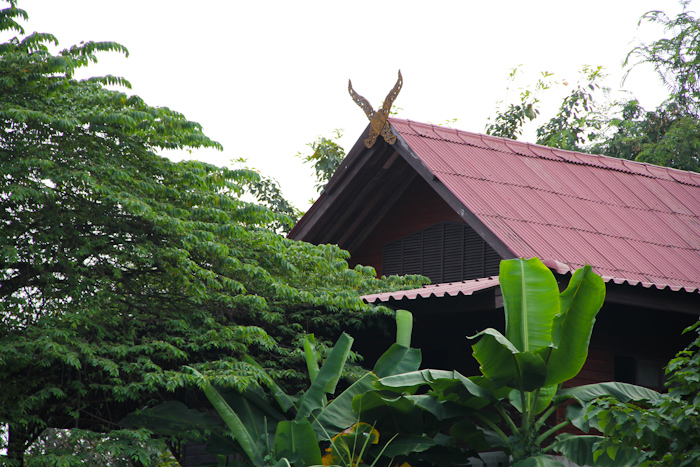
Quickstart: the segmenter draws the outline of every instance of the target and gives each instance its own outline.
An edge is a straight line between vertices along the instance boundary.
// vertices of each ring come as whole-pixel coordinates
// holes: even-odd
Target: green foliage
[[[344,150],[337,142],[342,136],[342,130],[336,129],[333,137],[329,139],[324,137],[319,136],[317,140],[307,145],[313,151],[311,155],[304,155],[298,152],[297,156],[303,159],[304,163],[313,163],[317,181],[316,188],[319,193],[323,192],[324,188],[346,155]]]
[[[287,459],[292,466],[321,465],[320,442],[328,446],[326,458],[349,465],[364,457],[378,459],[387,447],[387,442],[382,449],[371,445],[378,444],[379,433],[369,425],[358,422],[358,417],[353,411],[353,399],[369,391],[378,380],[378,375],[391,375],[397,372],[416,370],[420,364],[420,352],[397,343],[390,347],[376,364],[372,372],[363,371],[357,379],[330,401],[326,398],[335,394],[340,378],[345,372],[353,340],[349,335],[343,333],[328,354],[320,368],[318,355],[312,335],[303,340],[310,382],[308,388],[294,396],[288,395],[270,378],[265,379],[266,389],[257,384],[251,384],[242,390],[219,390],[205,377],[194,369],[189,369],[196,377],[196,384],[202,389],[228,430],[219,423],[177,402],[169,402],[128,416],[121,422],[129,426],[145,428],[160,434],[188,440],[211,431],[214,435],[207,448],[210,452],[222,454],[240,453],[253,465],[275,465],[282,459]],[[404,340],[405,336],[407,311],[397,321],[397,338]],[[262,370],[253,359],[247,358],[248,363]],[[376,439],[371,442],[360,442],[368,436]]]
[[[627,56],[623,64],[634,68],[641,64],[650,64],[671,92],[666,101],[654,110],[644,110],[634,98],[608,102],[609,89],[601,85],[605,76],[600,68],[584,67],[579,85],[564,99],[556,115],[537,129],[537,143],[552,147],[617,157],[692,171],[700,172],[700,159],[697,154],[700,147],[700,90],[699,77],[700,23],[687,8],[690,1],[682,0],[683,12],[672,19],[660,11],[649,11],[639,21],[661,24],[668,36],[649,43],[638,44]],[[487,126],[487,133],[510,138],[519,136],[526,119],[532,120],[538,116],[535,105],[540,101],[527,89],[521,95],[521,105],[511,105],[505,110],[500,110],[492,123]],[[535,86],[536,91],[548,90],[541,78]],[[604,99],[597,96],[599,90],[603,91]]]
[[[660,10],[653,10],[644,14],[639,21],[640,25],[644,21],[662,25],[667,36],[647,44],[640,44],[630,51],[625,60],[624,67],[630,64],[636,59],[634,66],[645,63],[652,66],[661,80],[669,89],[672,101],[676,103],[686,115],[700,116],[700,24],[692,12],[687,10],[691,0],[680,0],[684,10],[673,19]]]
[[[522,134],[522,129],[527,120],[530,121],[535,119],[539,113],[538,107],[540,94],[550,88],[553,84],[551,81],[553,74],[548,72],[542,72],[541,77],[537,82],[532,90],[529,86],[522,88],[519,97],[521,101],[517,104],[508,104],[506,109],[498,111],[493,123],[489,123],[486,127],[486,133],[490,135],[507,138],[515,139]],[[511,69],[507,80],[512,83],[520,71],[520,66]],[[499,104],[505,104],[502,100]]]
[[[269,226],[278,232],[288,233],[298,221],[303,214],[297,209],[284,197],[277,181],[272,178],[261,175],[258,177],[245,181],[245,187],[253,196],[258,203],[266,207],[274,213],[284,217],[279,218],[271,223]],[[240,158],[234,162],[245,164],[247,160]]]
[[[614,397],[623,402],[649,401],[659,395],[653,391],[624,383],[603,383],[562,390],[562,384],[577,375],[585,361],[595,317],[603,303],[605,288],[603,281],[587,266],[574,272],[566,290],[560,293],[553,275],[537,258],[529,260],[518,259],[502,261],[499,279],[503,295],[506,318],[506,336],[492,328],[475,335],[481,339],[472,347],[483,376],[466,377],[455,371],[423,370],[382,378],[377,386],[380,391],[363,396],[355,402],[362,403],[362,418],[377,415],[379,432],[385,419],[396,421],[395,429],[401,434],[424,433],[432,438],[434,445],[415,458],[436,463],[436,456],[450,452],[449,462],[462,463],[466,455],[498,447],[511,456],[513,466],[562,466],[548,455],[556,452],[582,465],[625,465],[637,453],[631,452],[591,459],[592,443],[602,441],[602,437],[559,435],[553,444],[550,439],[558,430],[572,423],[583,430],[591,427],[585,424],[587,409],[600,397]],[[553,426],[548,420],[564,404],[568,405],[567,420]],[[454,451],[459,441],[468,447],[460,459]],[[429,386],[428,392],[419,390],[423,386]]]
[[[673,467],[698,465],[700,461],[700,334],[694,342],[670,361],[666,369],[668,391],[648,401],[644,405],[627,403],[612,399],[602,399],[588,409],[586,416],[588,423],[606,434],[607,438],[595,443],[595,455],[610,452],[626,454],[633,452],[638,455],[639,465]],[[685,331],[700,333],[700,321]]]
[[[537,129],[537,143],[552,147],[575,151],[585,150],[587,139],[594,140],[598,137],[605,116],[600,114],[593,92],[600,88],[600,82],[606,77],[601,66],[595,67],[584,66],[581,71],[581,78],[575,89],[564,99],[556,115],[545,124]],[[605,87],[603,91],[609,91]]]
[[[194,161],[175,163],[157,154],[158,149],[221,147],[203,134],[200,125],[165,107],[151,107],[138,97],[104,88],[104,84],[129,86],[125,79],[109,76],[75,80],[75,70],[95,62],[100,52],[128,53],[123,46],[110,42],[86,42],[52,54],[48,48],[58,41],[49,34],[25,34],[17,21],[28,16],[11,2],[11,7],[0,11],[0,30],[20,33],[0,45],[0,207],[3,235],[0,248],[0,422],[9,425],[8,456],[15,464],[47,427],[105,433],[122,428],[117,421],[133,410],[157,401],[188,397],[183,389],[197,379],[181,368],[186,364],[209,376],[218,387],[242,387],[267,375],[239,361],[245,355],[254,355],[281,384],[299,385],[304,364],[299,342],[306,332],[315,332],[322,346],[343,327],[362,327],[389,310],[364,304],[359,297],[363,293],[420,285],[420,280],[377,280],[373,268],[347,267],[348,254],[332,245],[315,246],[285,239],[273,231],[289,217],[241,198],[247,187],[261,180],[256,171],[226,169]],[[150,452],[157,452],[160,441],[155,441]]]

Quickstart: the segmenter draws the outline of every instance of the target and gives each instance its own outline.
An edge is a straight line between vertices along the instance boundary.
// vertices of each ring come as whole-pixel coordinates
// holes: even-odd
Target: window
[[[664,362],[627,356],[616,355],[614,362],[614,380],[620,382],[635,384],[655,389],[659,389],[663,388],[665,380],[664,371]]]
[[[382,274],[389,275],[419,274],[429,277],[433,283],[454,282],[498,275],[501,258],[476,232],[467,225],[449,222],[441,222],[423,230],[414,233],[384,246],[383,253]]]

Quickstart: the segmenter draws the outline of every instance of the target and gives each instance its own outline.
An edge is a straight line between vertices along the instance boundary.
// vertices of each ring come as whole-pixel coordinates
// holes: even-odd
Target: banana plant
[[[593,458],[591,454],[601,437],[586,435],[554,435],[572,422],[579,428],[587,428],[586,411],[592,402],[601,397],[614,397],[624,402],[639,402],[654,399],[659,394],[649,389],[622,383],[603,383],[562,390],[562,384],[577,375],[585,363],[595,318],[603,303],[605,295],[605,283],[588,265],[574,272],[566,289],[561,292],[551,271],[538,258],[505,260],[501,262],[499,279],[503,296],[506,326],[505,335],[493,328],[486,329],[474,336],[473,355],[480,364],[481,376],[466,377],[455,371],[423,370],[382,378],[377,385],[378,391],[363,397],[365,405],[383,406],[383,410],[407,416],[418,410],[428,413],[451,438],[450,443],[460,441],[476,451],[500,448],[511,456],[513,467],[563,467],[562,463],[554,459],[551,454],[562,455],[581,465],[621,466],[633,465],[634,456],[618,456],[613,452]],[[567,419],[558,424],[549,422],[557,409],[567,403]],[[429,386],[429,391],[416,395],[419,388]]]
[[[228,430],[208,419],[203,421],[200,414],[178,402],[170,402],[128,417],[122,422],[126,425],[145,427],[156,433],[172,435],[172,431],[166,432],[167,427],[179,424],[202,428],[214,434],[206,449],[212,454],[226,455],[235,452],[243,455],[250,464],[257,466],[276,466],[283,461],[297,467],[323,464],[320,444],[341,443],[346,441],[350,432],[358,432],[359,418],[352,408],[352,399],[372,389],[381,377],[418,370],[421,360],[421,351],[410,348],[412,317],[408,311],[397,311],[397,341],[379,359],[371,372],[367,371],[335,397],[329,400],[335,393],[352,347],[353,338],[343,332],[321,366],[313,335],[307,336],[302,343],[310,381],[310,387],[296,395],[288,395],[269,378],[266,388],[253,383],[242,391],[214,387],[207,377],[192,367],[187,367]],[[251,357],[246,357],[245,362],[262,369]],[[367,455],[381,455],[382,449],[367,451]]]

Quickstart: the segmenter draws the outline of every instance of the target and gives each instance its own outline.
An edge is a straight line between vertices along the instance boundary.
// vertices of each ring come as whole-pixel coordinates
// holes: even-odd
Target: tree
[[[304,338],[304,352],[308,370],[309,386],[295,395],[288,395],[276,384],[268,378],[265,387],[251,384],[242,391],[218,391],[207,379],[193,370],[205,394],[220,417],[217,421],[174,400],[128,416],[125,423],[170,435],[182,434],[188,430],[213,433],[206,446],[209,451],[226,455],[236,453],[252,465],[277,466],[283,460],[298,466],[322,464],[321,444],[327,447],[323,465],[358,465],[358,458],[366,462],[384,455],[388,463],[397,454],[427,446],[431,439],[399,438],[383,439],[379,446],[368,446],[364,441],[371,436],[379,444],[379,433],[368,424],[359,422],[352,408],[354,398],[370,390],[380,377],[419,369],[422,352],[410,348],[412,317],[405,309],[396,312],[397,340],[377,361],[372,371],[361,369],[349,386],[340,381],[345,372],[353,338],[343,332],[320,366],[319,355],[315,348],[313,335]],[[253,358],[246,358],[247,362],[259,369]],[[344,386],[344,391],[336,393],[336,389]]]
[[[700,83],[699,79],[700,47],[700,23],[688,9],[689,1],[681,0],[684,10],[673,19],[659,11],[649,11],[639,20],[661,24],[670,35],[647,44],[638,44],[627,56],[623,65],[633,69],[642,64],[650,64],[670,91],[668,99],[655,110],[644,110],[634,98],[609,103],[600,101],[593,93],[604,77],[600,68],[584,67],[584,81],[563,100],[558,113],[537,129],[537,142],[546,146],[623,158],[676,168],[681,170],[700,171]],[[494,124],[487,125],[487,133],[512,138],[519,135],[526,116],[531,120],[537,117],[537,112],[526,113],[528,101],[523,97],[522,104],[497,113]]]
[[[366,305],[358,297],[364,292],[418,285],[421,281],[377,279],[372,268],[347,269],[347,253],[331,245],[315,246],[285,239],[273,231],[276,222],[289,222],[287,217],[241,199],[245,185],[261,180],[255,171],[226,169],[194,161],[175,163],[155,153],[159,149],[221,147],[203,134],[200,125],[167,108],[150,107],[139,97],[105,89],[105,85],[130,86],[127,80],[113,76],[74,80],[74,71],[96,61],[96,54],[108,51],[128,54],[126,48],[114,42],[85,42],[53,54],[48,48],[59,43],[53,35],[42,33],[25,34],[19,22],[28,15],[12,0],[0,13],[0,30],[18,32],[17,36],[0,45],[0,197],[2,234],[0,245],[0,423],[9,425],[8,463],[22,465],[25,451],[47,427],[106,433],[123,428],[117,423],[126,413],[154,402],[194,397],[184,390],[195,378],[181,368],[188,364],[207,376],[216,369],[215,383],[223,387],[241,387],[258,375],[238,360],[244,354],[254,355],[282,385],[292,386],[300,380],[304,363],[297,345],[304,332],[315,332],[321,344],[339,334],[339,326],[365,326],[388,310]],[[151,447],[161,449],[160,440]]]
[[[303,159],[304,163],[313,163],[317,181],[316,188],[319,193],[322,193],[326,185],[333,175],[346,155],[344,150],[337,142],[342,136],[342,130],[336,129],[332,138],[327,138],[320,136],[314,142],[307,144],[313,151],[311,155],[305,155],[299,152],[296,156]]]
[[[529,86],[521,90],[519,104],[509,104],[505,110],[499,110],[492,123],[487,124],[486,129],[486,134],[501,137],[515,139],[522,134],[522,127],[526,123],[526,119],[530,121],[534,120],[539,114],[538,106],[541,93],[551,88],[552,84],[552,73],[546,72],[542,72],[541,77],[535,85],[532,91]],[[511,69],[508,77],[508,81],[513,82],[520,71],[520,66]],[[502,100],[499,104],[505,104]]]

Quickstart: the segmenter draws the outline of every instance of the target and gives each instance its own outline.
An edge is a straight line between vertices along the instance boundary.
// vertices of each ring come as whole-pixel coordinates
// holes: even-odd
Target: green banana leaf
[[[275,454],[276,458],[287,458],[291,464],[300,467],[305,466],[320,465],[322,462],[322,456],[316,436],[311,424],[308,420],[296,421],[285,420],[278,423],[275,434],[274,445]]]
[[[391,458],[402,455],[408,455],[413,453],[422,452],[437,444],[435,440],[425,436],[405,434],[400,434],[391,439],[380,442],[380,444],[389,443],[381,449],[384,449],[383,455],[389,458]]]
[[[238,443],[251,461],[257,465],[262,465],[264,454],[256,444],[257,438],[249,432],[238,416],[228,405],[219,393],[203,375],[193,368],[185,367],[196,376],[200,378],[201,387],[206,396],[214,407],[233,434],[234,438]]]
[[[380,380],[376,386],[379,389],[397,390],[397,392],[403,392],[407,389],[424,385],[429,384],[436,380],[441,379],[450,380],[455,378],[455,371],[426,369],[424,370],[414,371],[385,377]]]
[[[463,419],[451,426],[449,432],[451,436],[467,444],[469,448],[479,452],[486,451],[496,446],[488,442],[483,430],[479,429],[473,421],[469,419]],[[495,438],[498,439],[497,435]]]
[[[377,361],[372,371],[377,377],[382,378],[388,376],[415,371],[420,367],[422,356],[420,349],[408,348],[398,344],[393,344]]]
[[[294,401],[271,379],[265,384],[270,390],[274,399],[279,405],[283,412],[288,412],[291,408],[295,407]],[[255,366],[264,371],[266,370],[256,361],[248,355],[244,355],[242,360],[247,363]]]
[[[338,381],[340,377],[351,348],[354,339],[344,332],[338,339],[316,377],[300,400],[297,405],[297,414],[295,420],[300,421],[308,418],[312,411],[321,408],[324,404],[326,394],[332,394],[335,390]]]
[[[559,404],[568,399],[576,399],[582,406],[598,398],[611,396],[622,402],[642,402],[656,399],[660,397],[659,393],[653,390],[643,387],[631,384],[618,382],[603,382],[559,390],[554,398],[554,402]]]
[[[522,259],[503,260],[500,264],[499,281],[503,296],[506,319],[506,338],[521,352],[532,351],[549,346],[552,342],[552,321],[559,311],[559,291],[555,278],[549,269],[536,257],[528,260]]]
[[[329,439],[351,426],[358,421],[358,416],[352,409],[352,402],[354,397],[365,393],[372,389],[378,378],[370,372],[359,379],[337,397],[321,408],[319,413],[315,414],[312,425],[319,439]]]
[[[535,406],[534,414],[536,415],[542,412],[549,407],[557,391],[558,385],[554,385],[552,386],[547,386],[540,388],[537,402]],[[519,390],[513,390],[509,395],[510,403],[522,414],[522,401]],[[534,397],[534,393],[526,393],[526,403],[532,404],[530,398]]]
[[[650,389],[626,383],[612,382],[605,382],[561,390],[557,394],[554,399],[554,404],[560,404],[569,399],[573,399],[577,402],[568,405],[566,409],[566,418],[570,420],[574,426],[586,433],[591,427],[603,431],[598,425],[596,414],[599,410],[595,406],[591,407],[593,401],[599,398],[612,396],[622,403],[633,402],[645,402],[657,399],[661,395]]]
[[[526,391],[532,391],[544,385],[547,373],[547,369],[544,361],[541,356],[529,351],[521,351],[503,335],[493,328],[489,328],[469,338],[471,339],[481,337],[477,343],[472,346],[475,359],[479,362],[482,374],[488,378],[496,388],[505,386]]]
[[[547,363],[547,372],[546,385],[557,385],[575,377],[583,366],[588,355],[588,348],[596,316],[603,304],[605,296],[605,284],[602,278],[593,272],[589,265],[575,271],[566,290],[560,294],[560,313],[554,321],[552,329],[552,339],[555,347],[551,351]]]
[[[433,415],[436,419],[440,421],[471,414],[474,410],[464,405],[454,401],[448,400],[439,400],[432,395],[422,394],[423,395],[405,396],[406,399],[411,401],[419,408]]]
[[[286,417],[274,409],[273,404],[271,404],[262,389],[256,385],[251,385],[241,393],[233,389],[218,389],[219,393],[227,404],[238,416],[241,421],[247,428],[250,433],[255,437],[257,445],[264,451],[271,442],[276,424],[281,421],[286,420]]]
[[[316,353],[315,344],[315,340],[313,334],[306,336],[303,340],[303,344],[304,353],[310,380],[310,382],[313,382],[320,370],[318,363],[318,358]]]
[[[383,396],[376,392],[368,392],[354,398],[352,405],[354,411],[360,414],[361,420],[374,426],[380,433],[387,434],[391,433],[414,434],[422,434],[424,429],[423,414],[413,401],[403,396],[398,395],[391,397]]]
[[[396,316],[397,332],[396,343],[401,346],[406,348],[410,348],[411,344],[413,317],[409,311],[403,310],[396,310]]]

